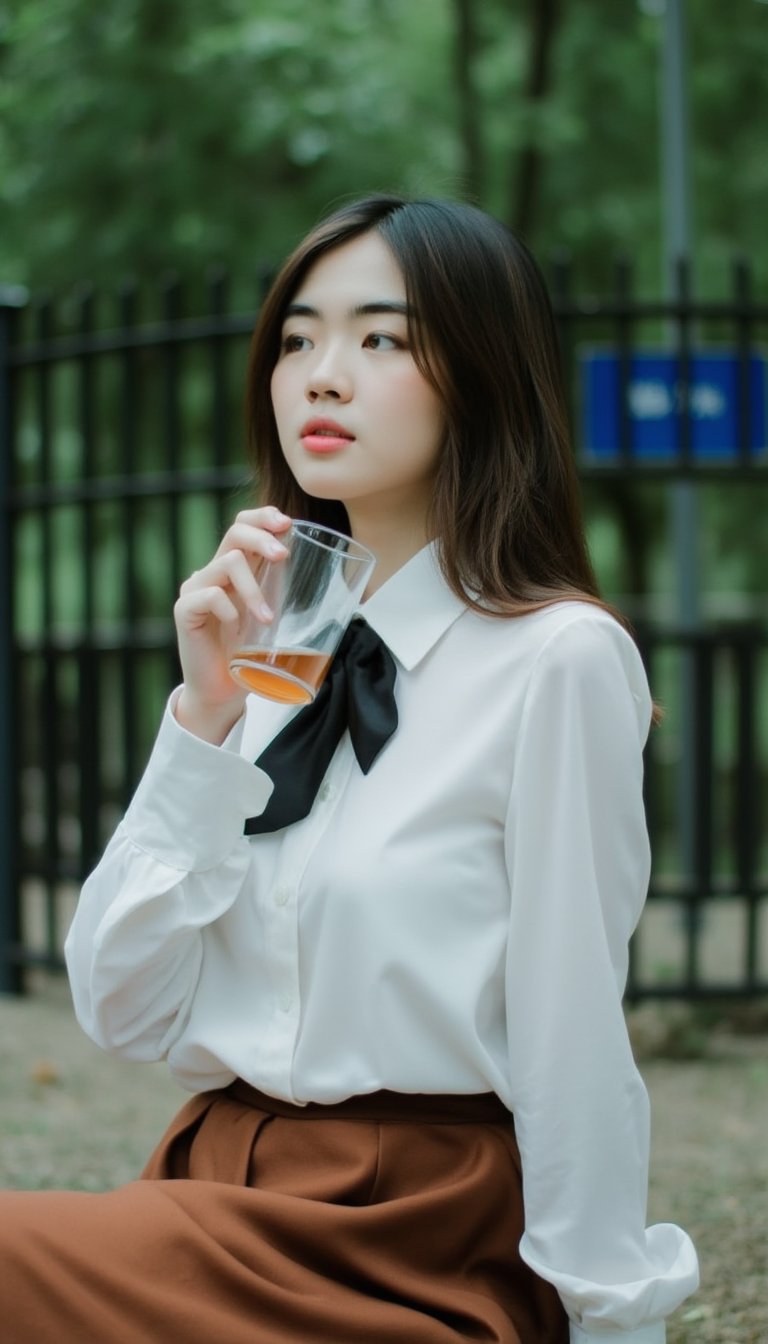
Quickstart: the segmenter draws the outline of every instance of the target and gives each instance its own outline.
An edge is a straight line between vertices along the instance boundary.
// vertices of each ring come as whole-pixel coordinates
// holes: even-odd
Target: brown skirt
[[[3,1344],[366,1344],[453,1344],[462,1340],[515,1344],[568,1344],[568,1324],[557,1294],[522,1263],[517,1250],[523,1227],[520,1164],[510,1116],[495,1097],[408,1097],[384,1092],[330,1106],[293,1107],[236,1082],[229,1089],[197,1095],[181,1109],[138,1180],[109,1193],[11,1192],[0,1193],[0,1284]]]

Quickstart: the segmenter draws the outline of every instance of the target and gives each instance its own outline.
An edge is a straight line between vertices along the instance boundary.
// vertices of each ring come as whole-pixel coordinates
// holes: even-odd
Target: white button
[[[291,896],[291,888],[285,884],[280,884],[274,889],[273,896],[275,904],[279,906],[283,906],[287,903]]]
[[[282,993],[278,999],[280,1010],[286,1013],[290,1011],[293,1001],[291,995],[287,993]]]
[[[330,801],[334,795],[334,791],[332,785],[327,781],[322,784],[318,795],[321,801]]]

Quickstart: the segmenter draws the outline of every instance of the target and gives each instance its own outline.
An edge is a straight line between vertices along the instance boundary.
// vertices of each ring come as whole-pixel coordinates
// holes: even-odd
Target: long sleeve
[[[528,1264],[557,1287],[570,1318],[572,1344],[594,1338],[604,1343],[663,1344],[664,1318],[698,1285],[696,1254],[684,1231],[667,1223],[646,1229],[649,1117],[648,1099],[631,1054],[621,1003],[628,966],[628,941],[642,910],[649,872],[649,854],[642,799],[642,747],[648,729],[650,706],[644,671],[633,642],[610,617],[597,613],[562,626],[546,643],[538,658],[524,705],[506,833],[506,853],[512,899],[507,971],[507,1002],[511,1090],[523,1167],[526,1231],[520,1248]]]
[[[185,1025],[198,980],[203,951],[202,932],[234,903],[249,865],[249,845],[243,834],[244,818],[262,811],[273,788],[269,778],[238,754],[239,725],[221,749],[193,737],[179,726],[168,707],[149,762],[129,808],[96,869],[85,882],[64,949],[76,1014],[84,1030],[97,1044],[138,1060],[162,1059]]]

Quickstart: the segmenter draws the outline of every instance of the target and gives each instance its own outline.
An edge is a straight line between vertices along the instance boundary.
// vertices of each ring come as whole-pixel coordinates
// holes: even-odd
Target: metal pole
[[[27,294],[21,287],[0,286],[0,742],[0,993],[21,993],[23,988],[23,977],[16,953],[19,942],[20,924],[18,881],[17,752],[16,702],[13,608],[13,522],[10,497],[13,486],[13,429],[10,358],[12,326],[18,309],[26,302]]]
[[[685,0],[666,0],[664,15],[661,91],[662,169],[664,222],[663,226],[665,289],[670,299],[676,296],[678,264],[692,253],[692,231],[690,173],[690,134],[688,104],[688,72],[685,15]],[[675,482],[673,497],[673,535],[678,574],[678,619],[685,628],[694,628],[699,618],[696,493],[694,485],[688,481]]]
[[[690,137],[687,44],[685,0],[666,0],[663,17],[660,112],[662,180],[664,285],[670,301],[678,297],[679,263],[692,255],[693,237],[690,171]],[[700,618],[698,547],[698,499],[695,481],[683,479],[672,482],[670,505],[671,547],[677,575],[676,622],[685,633],[697,628]],[[680,764],[678,801],[680,829],[680,855],[687,882],[694,877],[696,849],[694,651],[682,651],[680,694]],[[688,907],[689,944],[696,924],[695,905]]]

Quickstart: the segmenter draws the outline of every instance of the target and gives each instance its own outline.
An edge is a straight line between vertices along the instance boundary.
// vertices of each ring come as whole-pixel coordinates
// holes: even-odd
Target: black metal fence
[[[205,298],[206,318],[185,318],[179,285],[166,284],[157,314],[141,311],[138,291],[126,287],[111,307],[88,292],[63,310],[0,293],[0,416],[2,543],[0,558],[0,752],[0,989],[19,991],[29,966],[60,967],[63,937],[82,881],[124,809],[148,753],[165,698],[178,676],[169,612],[181,579],[207,556],[249,489],[244,470],[241,401],[247,342],[254,315],[229,312],[226,279],[218,275]],[[640,631],[655,694],[666,706],[664,722],[652,735],[647,762],[648,811],[655,857],[650,901],[633,944],[631,995],[741,995],[768,993],[768,634],[760,623],[715,629],[676,629],[643,622]],[[675,299],[650,303],[633,299],[627,268],[618,268],[614,293],[604,301],[572,297],[566,268],[555,270],[554,286],[583,478],[617,503],[641,481],[747,480],[763,490],[768,483],[764,372],[759,357],[768,311],[751,296],[747,269],[735,268],[733,294],[721,303],[693,303],[684,265]],[[698,352],[725,348],[706,369]]]

